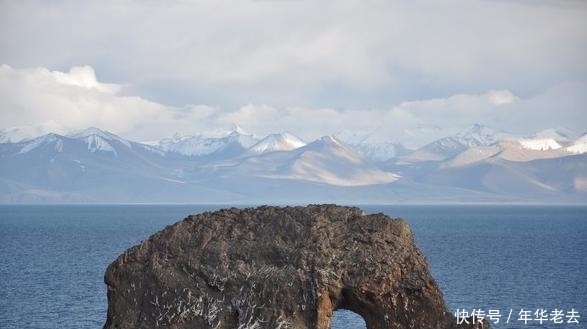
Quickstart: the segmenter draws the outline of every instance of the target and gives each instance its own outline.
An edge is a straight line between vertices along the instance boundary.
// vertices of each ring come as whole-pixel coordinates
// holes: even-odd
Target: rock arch
[[[229,329],[290,328],[329,329],[334,309],[345,308],[361,315],[369,329],[400,328],[456,328],[456,321],[448,310],[438,287],[428,270],[424,256],[415,245],[408,225],[401,219],[391,219],[383,214],[366,215],[358,208],[329,205],[313,205],[306,207],[264,207],[244,209],[233,208],[191,216],[157,233],[141,244],[128,250],[109,266],[104,277],[108,288],[108,316],[104,329],[159,328],[220,328]]]

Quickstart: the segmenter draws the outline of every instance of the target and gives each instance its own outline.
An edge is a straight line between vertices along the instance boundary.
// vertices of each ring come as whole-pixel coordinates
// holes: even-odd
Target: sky
[[[32,1],[0,1],[0,129],[35,127],[35,131],[65,133],[95,126],[134,140],[150,141],[178,134],[194,134],[237,126],[260,136],[285,130],[307,140],[338,133],[366,135],[375,140],[402,143],[414,147],[443,136],[457,133],[476,123],[518,134],[531,134],[547,128],[566,128],[581,134],[587,132],[587,2],[576,0],[484,0],[394,1],[216,0]]]

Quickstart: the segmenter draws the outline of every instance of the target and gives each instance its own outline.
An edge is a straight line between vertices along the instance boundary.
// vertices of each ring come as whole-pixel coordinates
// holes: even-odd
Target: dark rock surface
[[[333,310],[344,308],[360,314],[370,329],[397,328],[457,328],[456,321],[444,303],[442,294],[430,273],[423,255],[415,245],[408,225],[401,219],[391,219],[383,214],[365,215],[360,209],[330,205],[314,205],[306,207],[263,207],[242,210],[234,208],[191,216],[157,233],[144,242],[128,250],[108,267],[105,278],[108,289],[108,316],[104,329],[157,328],[227,328],[235,329],[280,328],[329,328]]]

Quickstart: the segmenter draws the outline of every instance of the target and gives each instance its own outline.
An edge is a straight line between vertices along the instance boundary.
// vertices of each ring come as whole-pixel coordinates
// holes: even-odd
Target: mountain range
[[[587,135],[578,136],[563,129],[549,129],[528,137],[521,137],[480,125],[475,125],[455,135],[443,138],[414,150],[392,142],[371,142],[369,138],[350,135],[325,136],[308,143],[290,133],[278,133],[259,138],[240,129],[208,135],[176,136],[151,143],[134,142],[95,127],[73,134],[65,135],[53,133],[26,139],[20,131],[13,129],[0,132],[0,203],[213,203],[242,204],[335,202],[356,204],[367,203],[478,203],[493,202],[530,203],[587,203]]]

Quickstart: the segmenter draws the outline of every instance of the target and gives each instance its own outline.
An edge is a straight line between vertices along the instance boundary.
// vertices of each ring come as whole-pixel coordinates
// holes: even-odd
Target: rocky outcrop
[[[108,288],[108,315],[104,329],[157,328],[224,328],[228,329],[259,328],[305,328],[328,329],[334,309],[349,309],[361,315],[370,329],[397,328],[456,328],[456,321],[446,307],[440,290],[429,272],[424,256],[415,245],[408,225],[402,219],[392,219],[382,214],[366,215],[358,208],[329,205],[315,205],[306,207],[261,207],[253,209],[228,209],[191,216],[161,231],[142,243],[128,250],[109,266],[104,277]]]

